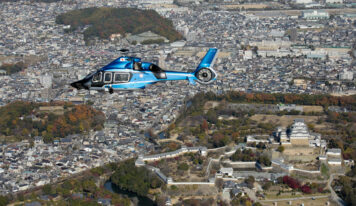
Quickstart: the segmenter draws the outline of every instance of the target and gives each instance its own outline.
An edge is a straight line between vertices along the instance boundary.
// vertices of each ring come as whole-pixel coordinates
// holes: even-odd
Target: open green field
[[[273,123],[281,126],[286,127],[292,124],[295,119],[300,118],[304,119],[307,124],[310,123],[311,123],[315,124],[318,120],[319,116],[314,116],[296,115],[286,115],[280,116],[276,115],[258,114],[251,116],[251,119],[260,123],[260,122],[265,123]]]
[[[278,206],[288,206],[292,205],[297,206],[304,204],[304,206],[320,206],[327,205],[327,202],[329,202],[329,206],[333,206],[338,205],[330,201],[328,197],[324,197],[322,198],[317,198],[314,200],[310,198],[311,199],[304,199],[289,201],[284,200],[280,201],[276,200],[277,201],[267,202],[262,202],[262,205],[267,206],[273,206],[276,204],[273,202],[276,202]],[[291,204],[288,203],[292,202],[291,203]]]

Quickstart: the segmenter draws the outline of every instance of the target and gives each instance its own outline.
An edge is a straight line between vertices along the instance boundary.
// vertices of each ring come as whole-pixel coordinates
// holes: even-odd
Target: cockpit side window
[[[101,82],[102,80],[102,72],[98,72],[98,73],[94,75],[92,81],[95,82]]]
[[[134,71],[135,70],[139,71],[142,70],[142,66],[141,62],[135,62],[133,63],[134,67]]]
[[[104,83],[111,83],[112,79],[112,73],[110,72],[105,72],[104,75]]]

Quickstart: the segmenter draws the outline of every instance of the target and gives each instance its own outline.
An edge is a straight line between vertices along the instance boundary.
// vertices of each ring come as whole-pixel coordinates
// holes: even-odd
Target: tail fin
[[[216,79],[217,75],[217,74],[212,68],[218,53],[218,49],[214,48],[210,48],[194,72],[195,80],[196,81],[202,84],[208,84],[212,82]],[[192,82],[191,79],[190,82]]]
[[[216,48],[210,48],[200,63],[195,71],[195,73],[197,72],[202,68],[212,68],[213,66],[218,53],[218,49]]]

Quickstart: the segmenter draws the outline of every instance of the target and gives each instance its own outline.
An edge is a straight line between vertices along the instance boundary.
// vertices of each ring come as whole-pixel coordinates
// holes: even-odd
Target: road
[[[254,201],[254,202],[258,202],[259,201],[255,194],[255,191],[252,190],[248,188],[245,188],[244,190],[250,199]]]
[[[300,15],[304,9],[281,9],[277,10],[250,10],[246,11],[246,13],[253,14],[273,14],[278,15],[279,12],[282,13],[289,15],[288,14]],[[337,14],[350,13],[354,13],[356,10],[355,8],[334,8],[330,9],[322,9],[328,12],[330,14]],[[309,10],[313,10],[315,9],[311,9]]]
[[[286,201],[293,201],[297,200],[310,199],[314,198],[316,199],[329,197],[328,195],[325,195],[321,196],[312,196],[304,197],[288,198],[272,199],[266,200],[262,200],[258,202],[271,202]]]

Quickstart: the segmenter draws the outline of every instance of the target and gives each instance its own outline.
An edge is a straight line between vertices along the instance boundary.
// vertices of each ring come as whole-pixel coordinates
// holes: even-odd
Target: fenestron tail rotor
[[[199,70],[196,75],[197,79],[200,80],[200,81],[205,83],[211,81],[213,77],[213,74],[211,70],[207,68],[203,68]]]

